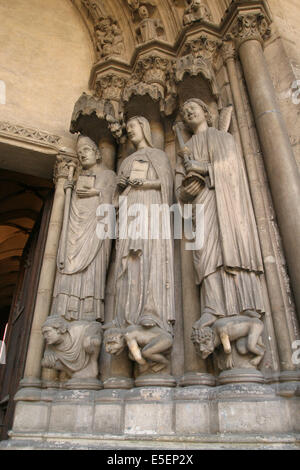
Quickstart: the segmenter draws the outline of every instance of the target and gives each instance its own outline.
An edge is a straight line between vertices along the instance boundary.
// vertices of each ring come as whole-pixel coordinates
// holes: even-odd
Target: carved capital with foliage
[[[270,37],[271,31],[269,22],[264,14],[260,13],[251,13],[247,14],[240,14],[237,18],[229,34],[229,37],[235,40],[238,49],[244,42],[250,40],[257,40],[262,43]]]
[[[171,62],[168,58],[157,55],[151,55],[138,60],[135,72],[125,88],[123,96],[124,102],[129,101],[132,95],[138,95],[143,96],[147,94],[155,101],[161,101],[161,110],[164,111],[164,101],[167,89],[168,89],[168,82],[171,69]]]
[[[61,153],[57,155],[55,164],[54,169],[53,180],[55,184],[61,179],[67,179],[69,175],[70,169],[70,167],[76,168],[78,164],[78,163],[75,158],[69,155],[62,153]]]
[[[223,59],[225,63],[229,60],[234,60],[236,57],[237,52],[236,49],[234,42],[229,40],[224,40],[221,47],[221,51]]]
[[[120,101],[124,87],[125,87],[126,81],[124,78],[119,75],[115,74],[106,74],[106,75],[99,77],[96,82],[96,96],[103,100]]]

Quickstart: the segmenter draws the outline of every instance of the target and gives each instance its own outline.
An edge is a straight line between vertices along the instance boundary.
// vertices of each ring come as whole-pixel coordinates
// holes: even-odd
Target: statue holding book
[[[136,148],[135,152],[124,160],[119,170],[117,182],[116,201],[119,206],[119,222],[120,230],[116,252],[115,305],[114,327],[125,330],[131,326],[135,326],[134,331],[147,330],[160,330],[162,334],[166,332],[172,339],[173,333],[173,324],[175,320],[173,258],[173,246],[169,210],[163,211],[157,219],[152,212],[152,206],[160,209],[163,205],[168,209],[173,202],[173,175],[167,155],[161,150],[153,148],[151,132],[149,122],[143,117],[133,117],[127,123],[127,132],[129,138]],[[124,214],[128,214],[128,218],[124,221]],[[153,237],[153,230],[157,234]]]
[[[96,211],[100,204],[111,204],[115,186],[115,173],[107,168],[103,162],[99,149],[95,143],[88,137],[80,136],[77,143],[77,151],[81,168],[75,182],[71,176],[65,186],[66,195],[64,220],[59,249],[56,279],[54,289],[51,314],[59,315],[68,320],[104,321],[104,302],[106,278],[106,273],[109,262],[111,240],[99,238],[96,230],[101,221],[97,219]]]

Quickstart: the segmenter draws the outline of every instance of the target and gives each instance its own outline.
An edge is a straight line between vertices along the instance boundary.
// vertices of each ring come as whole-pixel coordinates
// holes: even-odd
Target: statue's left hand
[[[77,190],[76,193],[79,198],[87,198],[97,196],[101,195],[100,194],[100,190],[96,189],[87,190],[81,189],[79,190]]]

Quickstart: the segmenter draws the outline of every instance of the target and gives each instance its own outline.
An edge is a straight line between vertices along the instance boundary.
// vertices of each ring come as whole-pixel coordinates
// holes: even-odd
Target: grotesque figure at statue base
[[[149,320],[149,323],[141,325],[133,325],[123,330],[119,328],[111,328],[106,331],[104,337],[105,350],[110,354],[117,356],[123,352],[125,348],[128,348],[129,358],[136,363],[136,376],[152,373],[170,373],[170,362],[169,355],[173,342],[172,336],[167,332],[157,326]]]
[[[61,317],[53,315],[49,317],[42,327],[42,332],[47,344],[41,366],[51,369],[64,372],[69,379],[64,387],[74,389],[78,388],[83,389],[101,389],[101,383],[98,379],[99,370],[98,367],[98,360],[102,339],[102,332],[100,323],[96,322],[88,322],[82,321],[68,322]]]
[[[262,339],[262,335],[264,326],[261,320],[245,315],[244,316],[226,317],[220,318],[216,320],[210,325],[203,317],[194,324],[191,338],[197,352],[204,360],[211,354],[215,352],[217,356],[218,365],[219,369],[224,370],[236,368],[252,367],[256,368],[260,363],[264,355],[265,349]],[[255,355],[247,361],[242,357],[250,354]],[[235,346],[235,353],[233,358],[233,342]]]

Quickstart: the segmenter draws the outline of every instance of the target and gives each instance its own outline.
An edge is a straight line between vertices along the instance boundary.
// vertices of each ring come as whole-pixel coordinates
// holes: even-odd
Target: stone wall
[[[87,88],[89,74],[93,59],[93,50],[88,31],[78,13],[69,0],[32,0],[28,1],[16,0],[12,2],[1,2],[0,6],[1,26],[0,39],[1,43],[0,60],[0,80],[6,84],[6,103],[0,105],[0,120],[32,128],[37,128],[63,137],[72,142],[69,132],[70,118],[76,100],[79,94]]]

